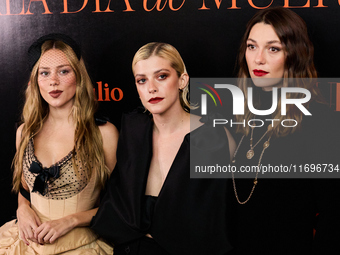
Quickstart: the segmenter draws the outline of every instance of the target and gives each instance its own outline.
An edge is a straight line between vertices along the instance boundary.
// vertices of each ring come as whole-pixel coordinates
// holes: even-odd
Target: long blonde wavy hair
[[[48,40],[43,43],[41,47],[41,54],[39,59],[32,69],[29,82],[25,92],[25,103],[23,108],[21,121],[24,123],[21,136],[21,140],[12,164],[14,169],[13,178],[13,191],[18,192],[20,188],[23,169],[23,159],[29,140],[42,129],[43,125],[49,114],[49,106],[40,93],[38,83],[38,70],[41,57],[45,52],[51,49],[57,49],[63,52],[66,56],[76,76],[76,90],[74,98],[74,103],[70,114],[75,122],[76,127],[75,130],[73,155],[72,156],[72,162],[77,176],[79,176],[79,171],[84,171],[88,178],[92,176],[99,179],[100,184],[103,185],[110,172],[105,165],[102,136],[99,129],[94,120],[94,114],[96,110],[97,103],[94,97],[93,86],[82,58],[79,60],[71,47],[62,41],[54,40]],[[82,170],[77,166],[75,156],[77,157],[77,161],[82,162]]]

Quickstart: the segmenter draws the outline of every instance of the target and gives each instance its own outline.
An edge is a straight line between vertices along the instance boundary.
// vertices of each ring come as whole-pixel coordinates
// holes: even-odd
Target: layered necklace
[[[269,130],[269,125],[267,130],[259,140],[253,146],[253,140],[254,126],[252,126],[251,129],[250,148],[247,152],[246,155],[247,159],[249,159],[253,158],[254,154],[254,149],[268,133],[271,130],[271,132],[267,140],[263,144],[263,148],[258,162],[256,174],[253,182],[253,186],[250,193],[248,197],[245,201],[240,201],[237,191],[236,186],[234,175],[233,171],[232,174],[233,187],[236,198],[239,204],[243,204],[247,203],[250,199],[258,182],[258,177],[259,169],[263,155],[265,150],[269,147],[271,138],[273,133],[271,128]],[[241,145],[243,140],[246,135],[243,135],[234,153],[232,163],[235,164],[236,160],[235,161],[236,155]]]

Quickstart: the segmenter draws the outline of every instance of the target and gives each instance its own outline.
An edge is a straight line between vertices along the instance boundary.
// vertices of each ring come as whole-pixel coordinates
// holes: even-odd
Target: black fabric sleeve
[[[30,201],[30,192],[29,192],[21,186],[20,189],[20,191],[19,191],[22,196],[29,201]]]

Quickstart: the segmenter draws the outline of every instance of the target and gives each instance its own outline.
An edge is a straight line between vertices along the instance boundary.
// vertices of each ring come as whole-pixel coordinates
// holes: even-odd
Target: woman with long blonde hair
[[[117,130],[111,123],[103,121],[96,123],[94,116],[96,105],[92,84],[85,67],[78,44],[71,38],[63,34],[49,34],[38,39],[29,49],[28,53],[31,75],[26,91],[26,98],[22,114],[22,124],[17,131],[16,142],[17,150],[13,163],[14,168],[13,191],[18,192],[18,200],[17,219],[6,224],[0,228],[0,250],[2,254],[56,254],[71,251],[75,254],[82,254],[86,252],[93,254],[107,254],[112,252],[112,248],[103,242],[87,227],[92,217],[96,212],[100,191],[115,165],[116,161],[115,153],[117,144],[118,134]]]

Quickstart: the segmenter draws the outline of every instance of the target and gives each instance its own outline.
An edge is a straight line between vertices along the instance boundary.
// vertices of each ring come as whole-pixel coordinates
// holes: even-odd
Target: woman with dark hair
[[[301,168],[311,168],[319,164],[327,164],[327,169],[339,167],[339,130],[333,115],[321,96],[313,78],[318,77],[313,62],[313,46],[308,36],[305,22],[293,11],[280,7],[261,10],[248,22],[246,31],[242,40],[238,59],[239,67],[239,87],[243,90],[246,100],[251,96],[255,110],[271,110],[274,101],[278,102],[276,110],[269,114],[255,116],[246,106],[244,115],[238,115],[236,121],[245,121],[248,125],[238,125],[236,132],[242,135],[232,161],[238,168],[253,167],[258,171],[245,174],[235,173],[232,178],[233,190],[231,190],[233,205],[233,243],[236,254],[338,254],[334,251],[339,249],[339,207],[333,198],[340,195],[339,181],[335,179],[327,179],[333,177],[332,173],[322,173],[316,178],[311,172],[298,174]],[[311,99],[307,100],[305,94],[294,91],[286,94],[288,99],[308,101],[298,108],[295,104],[287,105],[286,115],[281,113],[281,90],[289,87],[302,88],[310,91]],[[280,170],[267,174],[259,174],[265,169],[292,169],[289,173]],[[302,112],[302,106],[313,115],[311,117]],[[247,94],[250,87],[253,95]],[[334,170],[334,177],[338,174]]]
[[[108,190],[91,225],[100,235],[113,243],[115,255],[123,254],[172,255],[189,254],[225,254],[231,249],[227,234],[227,182],[223,179],[190,179],[190,155],[200,158],[209,157],[214,158],[222,158],[224,166],[228,164],[235,145],[230,133],[223,128],[214,130],[211,125],[205,125],[200,118],[189,113],[190,105],[187,97],[189,77],[182,59],[177,50],[169,44],[155,42],[147,44],[140,48],[135,55],[132,64],[138,94],[145,109],[125,115],[122,120],[122,125],[117,152],[117,164],[110,179]]]
[[[94,114],[96,109],[93,87],[81,55],[81,50],[74,40],[63,34],[49,34],[38,39],[29,49],[28,54],[31,73],[29,83],[26,90],[26,98],[22,114],[23,123],[17,130],[16,142],[17,150],[13,163],[14,168],[13,191],[18,193],[18,200],[17,219],[6,224],[0,228],[0,254],[112,254],[112,247],[99,240],[96,234],[87,227],[97,210],[96,206],[101,189],[116,163],[115,153],[118,139],[117,129],[110,123],[105,121],[95,122]]]

